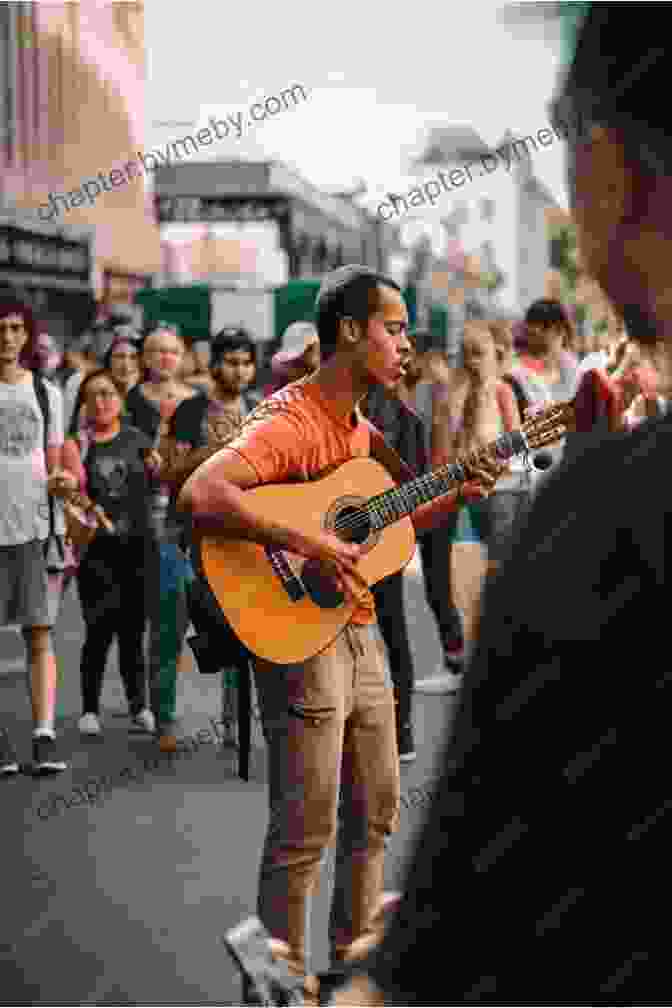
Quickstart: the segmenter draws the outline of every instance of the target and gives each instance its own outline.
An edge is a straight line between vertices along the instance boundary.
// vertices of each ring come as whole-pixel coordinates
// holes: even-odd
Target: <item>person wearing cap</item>
[[[281,349],[273,357],[271,361],[272,380],[264,391],[266,396],[270,395],[287,385],[317,370],[320,365],[320,351],[319,338],[315,326],[309,322],[299,321],[289,325],[283,334]]]

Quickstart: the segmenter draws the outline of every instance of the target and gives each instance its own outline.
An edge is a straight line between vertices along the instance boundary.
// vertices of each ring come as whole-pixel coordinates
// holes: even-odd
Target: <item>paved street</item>
[[[239,781],[232,753],[214,744],[210,718],[216,718],[220,703],[220,684],[191,668],[179,684],[184,734],[202,742],[195,752],[151,762],[157,751],[152,740],[129,737],[115,656],[111,659],[103,698],[105,737],[82,742],[75,728],[79,711],[78,665],[82,628],[75,587],[70,587],[55,639],[64,682],[59,705],[64,715],[58,725],[72,769],[56,778],[35,780],[25,775],[0,781],[0,827],[2,838],[0,941],[0,1004],[237,1004],[240,986],[219,939],[226,929],[254,909],[256,873],[265,824],[264,755],[258,733],[251,782]],[[449,698],[415,695],[417,762],[402,770],[402,827],[389,846],[388,885],[397,886],[410,839],[426,808],[425,789],[432,786],[437,748],[449,724],[453,701]],[[29,758],[30,714],[24,686],[21,639],[14,630],[0,630],[0,712],[24,761]],[[415,560],[407,572],[407,605],[418,678],[434,673],[439,659],[438,637],[424,597],[420,572]],[[315,968],[327,966],[326,915],[328,884],[318,899],[313,916]]]

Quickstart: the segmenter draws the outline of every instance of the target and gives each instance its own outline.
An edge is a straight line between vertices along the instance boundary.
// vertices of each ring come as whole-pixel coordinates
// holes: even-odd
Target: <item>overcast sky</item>
[[[533,36],[539,28],[516,40],[497,21],[498,0],[470,0],[464,3],[383,4],[377,0],[340,0],[336,5],[294,0],[291,5],[215,4],[210,0],[194,0],[174,6],[162,0],[145,0],[148,69],[146,150],[177,140],[191,132],[187,126],[159,126],[156,122],[202,123],[209,114],[236,115],[258,100],[301,83],[309,98],[245,132],[240,140],[231,137],[203,150],[201,157],[273,157],[284,161],[317,186],[346,188],[363,177],[373,197],[391,190],[400,192],[410,183],[408,162],[427,123],[470,123],[488,144],[495,144],[508,128],[518,135],[534,134],[547,123],[546,103],[553,90],[558,65],[552,48]],[[534,156],[534,171],[564,207],[567,203],[564,181],[564,145],[557,141]]]

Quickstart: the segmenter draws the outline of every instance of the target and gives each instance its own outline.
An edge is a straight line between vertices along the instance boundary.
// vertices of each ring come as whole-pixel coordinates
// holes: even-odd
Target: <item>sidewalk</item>
[[[3,859],[0,889],[5,910],[0,921],[0,1000],[9,1004],[239,1004],[239,981],[219,939],[224,932],[255,909],[256,879],[266,820],[264,751],[256,750],[250,783],[238,780],[234,755],[209,741],[175,759],[157,762],[153,740],[128,735],[122,691],[112,656],[103,696],[105,738],[83,741],[76,730],[79,707],[78,662],[82,628],[75,591],[70,590],[55,637],[63,674],[62,704],[65,716],[57,725],[72,768],[58,777],[36,780],[24,775],[0,782]],[[401,830],[391,840],[386,873],[388,888],[400,885],[404,859],[427,810],[436,773],[433,767],[453,703],[422,697],[415,700],[418,760],[402,770]],[[20,636],[0,630],[0,711],[24,760],[29,756],[30,714],[23,677],[22,646]],[[192,669],[177,686],[184,734],[196,738],[214,735],[210,718],[216,718],[220,703],[219,683]],[[407,578],[410,628],[420,675],[436,660],[421,582],[411,569]],[[326,920],[332,874],[330,863],[312,914],[315,969],[328,966]]]

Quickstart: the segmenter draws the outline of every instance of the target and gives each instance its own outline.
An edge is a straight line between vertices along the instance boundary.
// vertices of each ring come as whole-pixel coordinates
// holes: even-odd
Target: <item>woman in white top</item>
[[[545,406],[574,399],[580,379],[578,359],[571,349],[574,334],[572,326],[566,311],[559,301],[551,299],[539,299],[531,304],[525,315],[524,342],[520,348],[517,361],[510,374],[522,388],[527,406]],[[554,460],[554,466],[544,472],[545,478],[562,458],[565,443],[564,439],[549,448]],[[534,477],[537,488],[541,474]]]

